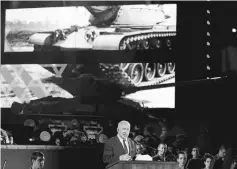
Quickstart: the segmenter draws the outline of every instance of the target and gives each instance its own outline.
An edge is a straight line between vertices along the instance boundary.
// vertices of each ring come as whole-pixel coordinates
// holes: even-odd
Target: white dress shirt
[[[128,139],[126,137],[125,142],[126,145],[128,150],[128,155],[129,153],[129,148]],[[123,139],[118,135],[117,135],[120,141],[124,148]]]

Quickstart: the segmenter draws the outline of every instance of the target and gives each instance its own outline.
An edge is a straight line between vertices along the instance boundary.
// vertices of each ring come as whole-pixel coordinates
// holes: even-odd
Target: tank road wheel
[[[128,75],[130,76],[131,80],[132,81],[134,85],[139,85],[141,82],[143,78],[144,70],[144,69],[143,65],[140,63],[134,63],[130,65],[128,69]]]
[[[166,44],[169,49],[170,49],[172,44],[170,39],[166,39]]]
[[[167,67],[166,68],[166,63],[157,63],[157,73],[158,77],[161,77],[165,75]]]
[[[156,64],[154,63],[147,63],[145,64],[144,73],[144,78],[147,80],[145,81],[150,81],[154,79],[156,72]]]
[[[145,41],[142,41],[141,43],[142,47],[141,45],[142,49],[147,50],[148,50],[150,46],[149,47],[149,43],[146,39]]]
[[[130,63],[121,63],[120,66],[120,68],[124,71],[128,68],[129,64]]]
[[[161,40],[159,39],[157,39],[155,45],[157,49],[160,49],[162,44]]]
[[[170,62],[168,63],[167,64],[167,73],[171,74],[175,72],[175,63],[171,62]]]
[[[154,39],[156,38],[150,40],[150,42],[152,47],[156,49],[160,49],[162,45],[162,43],[160,39]]]

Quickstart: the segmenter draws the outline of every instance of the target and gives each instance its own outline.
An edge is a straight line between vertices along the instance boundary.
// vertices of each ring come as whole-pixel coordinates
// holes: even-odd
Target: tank
[[[40,51],[65,50],[124,50],[122,51],[131,50],[165,49],[172,50],[173,41],[176,35],[176,24],[171,24],[170,17],[163,10],[161,5],[122,5],[120,6],[84,6],[90,12],[89,25],[84,27],[79,27],[75,25],[67,29],[57,30],[50,32],[38,32],[29,37],[29,43],[34,45],[34,51]],[[135,86],[158,84],[159,83],[175,77],[175,63],[123,63],[111,65],[105,64],[100,64],[101,71],[110,79],[116,79],[123,84]],[[75,70],[75,66],[71,71]]]

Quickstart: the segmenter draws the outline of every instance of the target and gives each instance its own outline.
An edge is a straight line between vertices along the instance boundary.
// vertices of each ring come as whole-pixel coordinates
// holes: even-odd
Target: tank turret
[[[91,25],[99,27],[100,26],[108,26],[112,25],[121,26],[126,26],[131,27],[135,26],[139,27],[151,27],[155,25],[159,24],[165,21],[169,16],[165,14],[165,13],[162,8],[158,5],[153,6],[149,5],[125,5],[121,6],[91,6],[85,7],[91,14],[89,21]]]

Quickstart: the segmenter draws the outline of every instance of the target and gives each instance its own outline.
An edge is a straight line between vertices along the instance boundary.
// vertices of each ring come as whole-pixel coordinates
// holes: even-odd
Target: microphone
[[[159,151],[158,150],[145,144],[140,143],[133,139],[132,140],[138,145],[142,145],[146,148],[149,148],[155,151]]]

